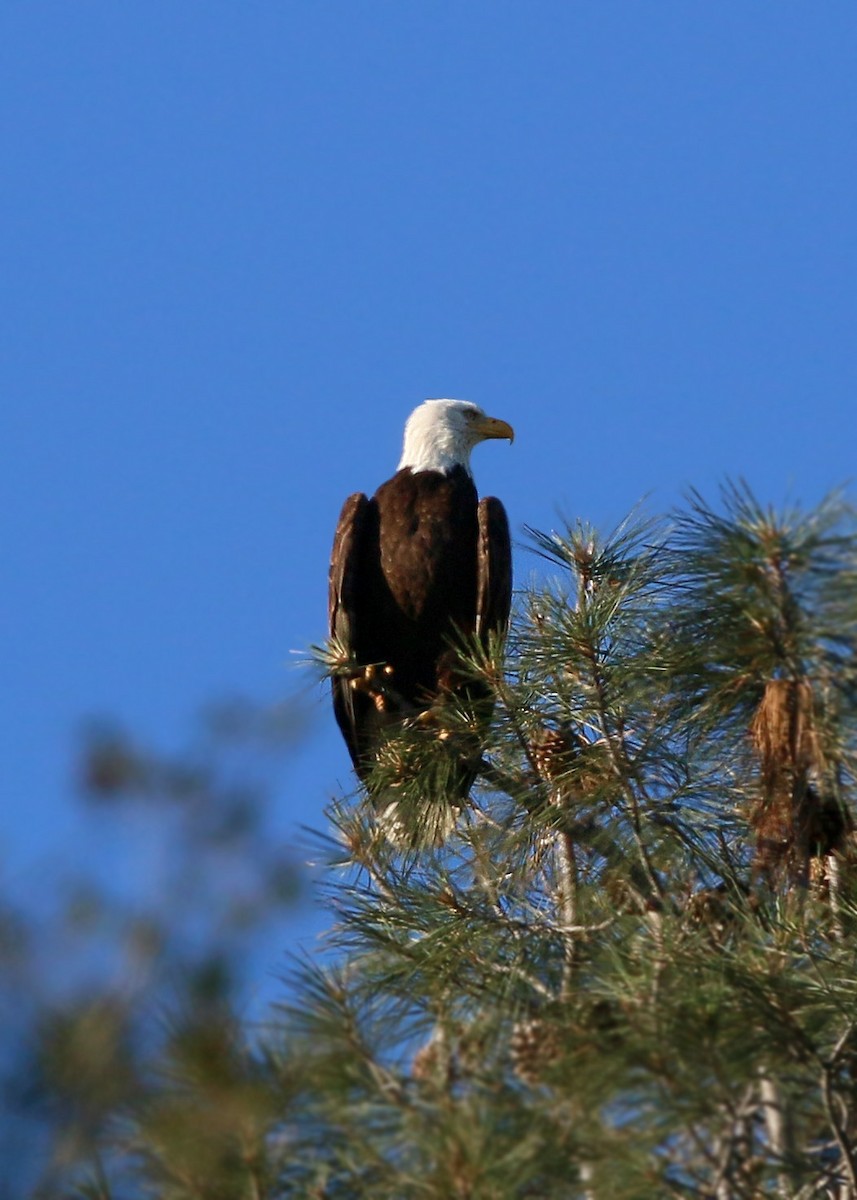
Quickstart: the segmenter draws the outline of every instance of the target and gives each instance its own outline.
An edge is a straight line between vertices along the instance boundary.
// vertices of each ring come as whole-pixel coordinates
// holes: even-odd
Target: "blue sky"
[[[517,427],[516,445],[485,445],[473,457],[478,486],[505,499],[514,529],[555,524],[557,509],[608,525],[649,493],[651,508],[669,507],[688,484],[711,494],[725,475],[744,475],[763,499],[813,501],[854,474],[857,295],[857,9],[852,2],[539,2],[169,2],[73,3],[5,3],[0,14],[3,185],[0,191],[0,379],[4,585],[0,863],[16,886],[35,887],[46,867],[86,858],[91,846],[76,816],[71,777],[76,732],[86,717],[107,714],[162,745],[180,744],[201,704],[237,693],[272,702],[305,685],[312,729],[286,770],[276,818],[285,838],[302,824],[321,827],[323,804],[351,779],[324,695],[295,672],[293,654],[324,635],[327,557],[340,503],[351,490],[371,490],[395,469],[405,416],[425,396],[469,397]],[[537,563],[520,550],[516,570],[525,579]]]

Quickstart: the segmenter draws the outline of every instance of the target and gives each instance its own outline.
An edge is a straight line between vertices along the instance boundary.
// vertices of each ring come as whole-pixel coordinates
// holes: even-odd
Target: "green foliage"
[[[407,723],[382,757],[371,791],[332,804],[325,852],[333,926],[323,958],[303,963],[284,987],[284,1001],[261,1029],[244,1028],[220,997],[197,996],[147,1056],[127,1041],[122,1023],[89,1008],[77,1034],[53,1025],[41,1042],[57,1095],[78,1077],[88,1140],[100,1164],[86,1195],[325,1200],[649,1200],[659,1198],[857,1197],[857,865],[850,809],[855,777],[857,544],[852,513],[836,498],[810,513],[763,510],[744,486],[726,489],[716,512],[697,496],[668,523],[629,522],[605,538],[583,526],[532,536],[551,573],[520,595],[503,662],[499,646],[467,648],[468,670],[491,686],[494,717],[440,701],[428,721]],[[451,807],[443,795],[458,753],[470,754],[484,737],[479,781],[466,805]]]

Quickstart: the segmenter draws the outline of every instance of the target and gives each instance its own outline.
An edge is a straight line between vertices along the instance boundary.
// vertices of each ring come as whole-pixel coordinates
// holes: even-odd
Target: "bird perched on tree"
[[[345,501],[335,535],[329,575],[329,623],[331,640],[344,666],[332,675],[334,712],[359,778],[367,782],[388,732],[413,720],[425,720],[435,702],[450,694],[469,700],[484,698],[485,689],[465,680],[453,641],[474,636],[487,648],[489,635],[506,631],[511,599],[511,557],[508,521],[502,504],[492,496],[479,500],[470,469],[470,452],[482,440],[515,437],[510,424],[489,416],[474,403],[452,399],[434,399],[419,405],[406,422],[403,452],[397,472],[370,497],[358,492]],[[472,762],[456,776],[456,792],[465,796],[477,772]]]

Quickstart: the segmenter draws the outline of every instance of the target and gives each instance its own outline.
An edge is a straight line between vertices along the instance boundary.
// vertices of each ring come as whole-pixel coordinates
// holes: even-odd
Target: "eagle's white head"
[[[487,416],[483,410],[471,402],[453,399],[429,399],[414,410],[405,426],[403,452],[398,469],[409,467],[412,471],[437,471],[445,473],[460,465],[470,474],[470,454],[475,445],[484,440],[494,438],[508,438],[511,444],[515,436],[511,426],[503,420]]]

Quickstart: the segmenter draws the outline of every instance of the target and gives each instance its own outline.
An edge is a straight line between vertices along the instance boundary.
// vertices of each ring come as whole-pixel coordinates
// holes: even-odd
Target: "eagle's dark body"
[[[335,715],[359,777],[368,779],[384,730],[427,709],[440,693],[449,692],[475,699],[481,698],[479,686],[465,682],[457,669],[453,639],[476,634],[485,645],[490,633],[506,630],[511,598],[511,556],[508,524],[503,506],[494,497],[479,501],[471,475],[462,465],[447,471],[401,469],[370,498],[358,492],[345,501],[336,532],[330,570],[329,612],[331,636],[361,668],[376,663],[386,692],[353,686],[353,677],[335,676],[332,681]],[[471,784],[474,771],[468,771],[463,790]]]

